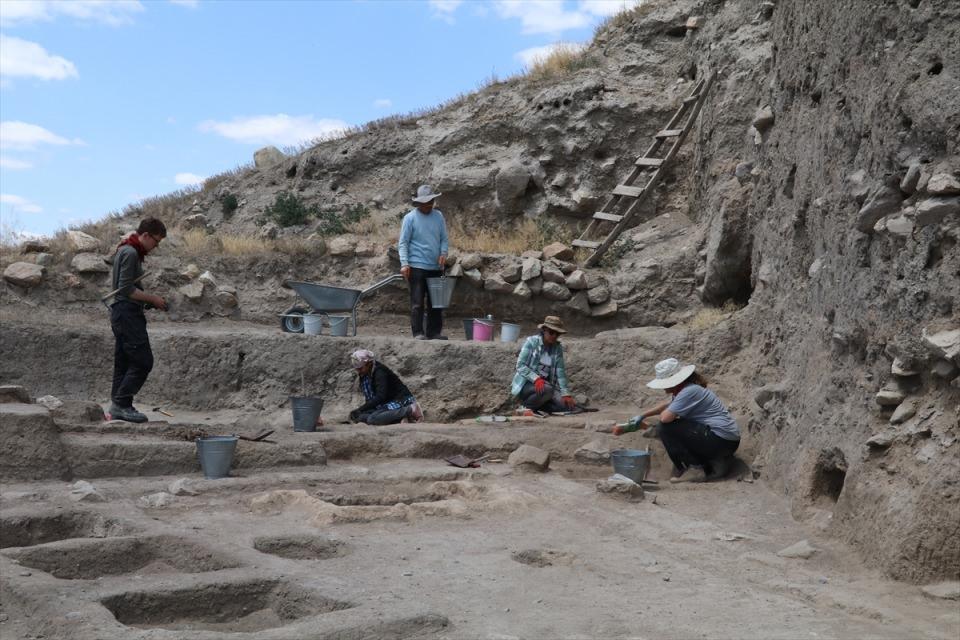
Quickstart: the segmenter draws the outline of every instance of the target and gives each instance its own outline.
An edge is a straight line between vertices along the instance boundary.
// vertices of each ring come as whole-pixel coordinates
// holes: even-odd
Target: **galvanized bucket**
[[[438,278],[427,278],[427,283],[431,305],[435,309],[441,309],[449,307],[456,284],[457,278],[443,276]]]
[[[349,325],[350,316],[329,316],[330,335],[336,337],[346,337]]]
[[[197,454],[205,479],[217,479],[227,477],[232,463],[238,438],[237,436],[212,436],[196,439]]]
[[[315,432],[317,420],[320,416],[323,405],[323,399],[318,397],[312,396],[301,397],[295,396],[290,396],[291,405],[293,417],[294,432]]]
[[[628,478],[639,484],[646,476],[649,469],[650,461],[650,451],[630,449],[618,449],[610,452],[610,458],[615,472]]]

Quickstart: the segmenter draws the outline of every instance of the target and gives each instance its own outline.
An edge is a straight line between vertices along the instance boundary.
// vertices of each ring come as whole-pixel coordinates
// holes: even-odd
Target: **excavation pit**
[[[87,579],[131,573],[146,574],[177,573],[197,573],[241,566],[237,562],[183,539],[170,536],[160,536],[151,538],[114,537],[100,540],[78,539],[27,548],[4,553],[16,560],[20,565],[43,571],[62,579]]]
[[[331,599],[288,583],[277,581],[256,581],[236,584],[208,584],[182,590],[129,592],[106,598],[100,601],[122,625],[143,629],[162,629],[180,631],[256,632],[281,627],[303,618],[350,608],[351,604]]]
[[[255,549],[263,553],[269,554],[288,559],[301,560],[321,560],[344,556],[350,554],[350,549],[344,542],[322,536],[308,535],[300,535],[296,536],[260,537],[255,539],[253,545]]]
[[[135,532],[128,525],[95,513],[73,512],[51,514],[7,516],[0,520],[0,548],[23,547],[76,538],[102,538],[120,536]]]

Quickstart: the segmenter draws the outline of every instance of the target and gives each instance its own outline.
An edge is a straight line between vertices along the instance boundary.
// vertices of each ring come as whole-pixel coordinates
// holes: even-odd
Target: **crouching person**
[[[547,316],[539,326],[540,333],[526,338],[519,354],[511,389],[512,395],[520,400],[524,408],[536,411],[557,412],[569,411],[576,408],[576,403],[569,390],[566,374],[563,348],[559,337],[566,332],[563,322],[558,316]]]
[[[405,420],[411,422],[420,422],[424,416],[414,397],[396,374],[385,365],[377,361],[371,351],[360,349],[351,354],[351,364],[357,372],[359,387],[365,399],[363,404],[349,413],[350,422],[361,422],[373,425],[382,425],[395,424]]]

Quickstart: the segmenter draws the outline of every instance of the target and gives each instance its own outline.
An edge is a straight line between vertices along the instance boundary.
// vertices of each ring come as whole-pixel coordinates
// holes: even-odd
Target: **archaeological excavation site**
[[[586,48],[553,65],[486,85],[424,113],[383,119],[293,153],[262,147],[249,165],[209,178],[199,187],[143,201],[82,227],[1,248],[0,309],[0,638],[114,640],[521,638],[768,639],[853,638],[956,640],[960,635],[960,8],[955,0],[653,0],[609,18]],[[416,241],[432,205],[442,212],[447,238],[440,270],[420,281]],[[692,390],[718,402],[727,432],[693,418],[703,403],[680,405]],[[146,317],[149,344],[135,341],[123,306]],[[425,283],[426,305],[411,304],[411,289]],[[677,433],[704,427],[696,443]]]

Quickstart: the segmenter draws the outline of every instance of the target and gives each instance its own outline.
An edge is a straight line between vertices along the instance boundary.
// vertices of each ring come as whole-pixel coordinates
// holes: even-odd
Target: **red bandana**
[[[120,242],[117,248],[118,250],[125,245],[129,245],[135,248],[138,254],[140,261],[142,262],[147,254],[146,250],[143,246],[137,233],[131,233],[129,236]]]

